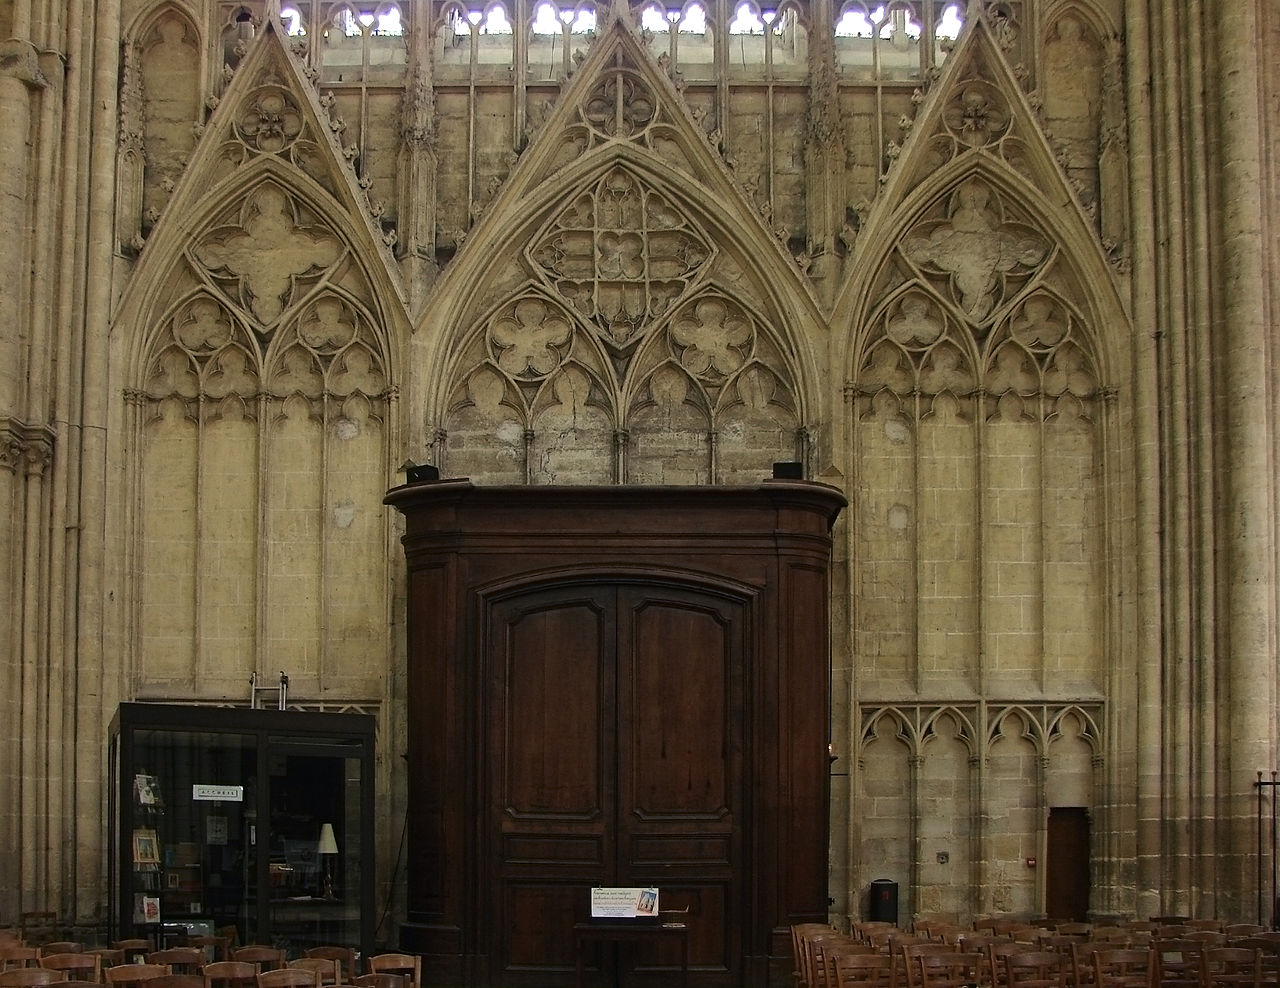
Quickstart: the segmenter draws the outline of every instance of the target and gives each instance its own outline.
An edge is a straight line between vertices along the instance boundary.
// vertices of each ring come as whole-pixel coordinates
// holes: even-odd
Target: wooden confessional
[[[754,487],[478,487],[463,479],[407,484],[385,498],[404,514],[408,588],[408,920],[401,930],[401,948],[424,954],[424,969],[455,984],[536,987],[569,984],[575,968],[573,923],[587,919],[592,886],[659,886],[661,908],[689,910],[691,983],[698,988],[778,985],[790,975],[788,925],[827,917],[829,722],[828,606],[832,524],[846,502],[838,490],[815,482],[770,480]],[[591,985],[647,986],[670,983],[677,953],[660,947],[589,958]]]

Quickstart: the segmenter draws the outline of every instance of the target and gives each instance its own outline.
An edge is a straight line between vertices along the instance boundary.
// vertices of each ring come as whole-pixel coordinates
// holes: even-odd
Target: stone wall
[[[1275,760],[1275,436],[1267,278],[1275,173],[1260,136],[1274,127],[1275,66],[1253,39],[1278,28],[1264,4],[1217,16],[1206,5],[1084,0],[742,5],[720,1],[668,12],[620,3],[560,14],[520,0],[494,14],[460,4],[118,0],[44,14],[21,2],[0,9],[14,26],[0,87],[4,180],[10,271],[37,271],[4,291],[0,482],[7,553],[0,588],[11,609],[0,660],[18,686],[3,698],[3,772],[25,809],[0,811],[0,881],[0,913],[50,907],[86,922],[103,909],[103,727],[119,699],[246,700],[249,675],[286,671],[299,702],[379,711],[382,880],[388,883],[402,799],[403,583],[395,522],[380,503],[407,458],[486,484],[726,484],[755,482],[789,459],[851,498],[838,531],[831,721],[833,914],[856,916],[875,877],[903,884],[903,913],[1043,912],[1049,810],[1084,806],[1093,819],[1092,909],[1106,913],[1206,912],[1252,918],[1252,771]]]

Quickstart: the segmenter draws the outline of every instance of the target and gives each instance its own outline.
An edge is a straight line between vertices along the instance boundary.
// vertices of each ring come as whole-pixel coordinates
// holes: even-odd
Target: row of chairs
[[[1038,937],[970,933],[953,941],[900,931],[882,941],[883,930],[863,926],[846,935],[824,924],[801,924],[792,928],[796,988],[955,988],[950,984],[992,986],[996,988],[1048,988],[1024,982],[1050,980],[1055,988],[1123,988],[1122,981],[1142,977],[1127,988],[1222,988],[1226,986],[1277,985],[1280,945],[1271,939],[1241,938],[1228,945],[1199,939],[1159,939],[1135,943],[1122,938],[1098,939],[1040,930]],[[1149,937],[1149,932],[1133,930],[1132,937]]]
[[[340,988],[408,988],[408,979],[402,975],[381,973],[357,976],[349,982],[326,982],[319,971],[311,967],[292,967],[260,972],[246,961],[216,961],[207,963],[200,973],[174,973],[168,966],[142,963],[117,965],[104,970],[105,984],[117,988],[274,988],[319,988],[334,983]],[[67,977],[68,970],[41,967],[27,967],[0,972],[0,988],[38,988],[50,985],[60,988],[102,988],[103,982],[88,977],[90,971],[77,972],[85,977]]]
[[[14,942],[0,944],[0,988],[11,982],[44,983],[42,974],[23,975],[27,971],[50,971],[61,974],[57,981],[73,980],[129,986],[161,976],[211,978],[232,988],[255,988],[254,980],[258,974],[300,970],[313,978],[317,987],[360,983],[359,978],[367,979],[362,988],[421,988],[421,960],[413,954],[382,953],[367,958],[365,975],[357,975],[357,955],[351,947],[320,946],[307,949],[301,958],[290,959],[284,950],[266,945],[248,945],[231,950],[225,961],[205,948],[190,946],[148,951],[149,940],[130,940],[114,942],[109,948],[54,950],[81,945],[55,943],[36,947]],[[162,983],[147,988],[167,988]]]

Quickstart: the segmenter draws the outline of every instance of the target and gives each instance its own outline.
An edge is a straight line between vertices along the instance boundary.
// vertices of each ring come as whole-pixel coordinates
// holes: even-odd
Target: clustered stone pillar
[[[0,624],[0,669],[7,685],[0,703],[0,786],[8,795],[0,812],[0,870],[0,913],[13,917],[20,909],[19,888],[20,807],[22,790],[22,663],[24,634],[21,562],[24,556],[24,533],[26,473],[28,443],[23,419],[26,322],[22,292],[9,287],[0,292],[0,546],[0,599],[6,608]],[[28,229],[28,186],[31,163],[29,148],[33,93],[40,80],[35,48],[26,40],[11,39],[0,44],[0,186],[0,229],[14,233]],[[25,238],[12,234],[0,240],[0,265],[15,275],[24,269]]]
[[[1225,551],[1226,652],[1222,678],[1231,719],[1219,820],[1228,823],[1231,854],[1222,877],[1225,888],[1249,889],[1255,880],[1250,865],[1256,844],[1253,787],[1258,767],[1273,768],[1272,699],[1275,693],[1275,530],[1274,426],[1267,380],[1275,378],[1268,343],[1265,211],[1261,191],[1270,185],[1263,175],[1257,4],[1220,0],[1211,14],[1218,26],[1219,145],[1221,157],[1222,308],[1216,329],[1224,371],[1220,384],[1221,416],[1227,430],[1222,447],[1227,485],[1222,537]],[[1246,901],[1226,904],[1226,913],[1243,913]]]

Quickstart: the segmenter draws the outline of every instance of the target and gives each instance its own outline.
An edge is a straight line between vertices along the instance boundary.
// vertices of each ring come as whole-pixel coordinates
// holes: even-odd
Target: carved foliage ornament
[[[1025,224],[1005,219],[1002,201],[985,181],[973,176],[962,183],[946,200],[945,216],[921,222],[904,237],[900,250],[913,267],[947,294],[966,320],[978,328],[988,323],[1008,295],[1010,289],[1040,269],[1050,255],[1050,242]]]
[[[264,183],[244,197],[235,220],[215,229],[191,248],[195,265],[259,323],[259,331],[268,332],[305,287],[332,269],[344,254],[341,242],[332,233],[303,219],[300,208],[292,197],[274,183]]]

